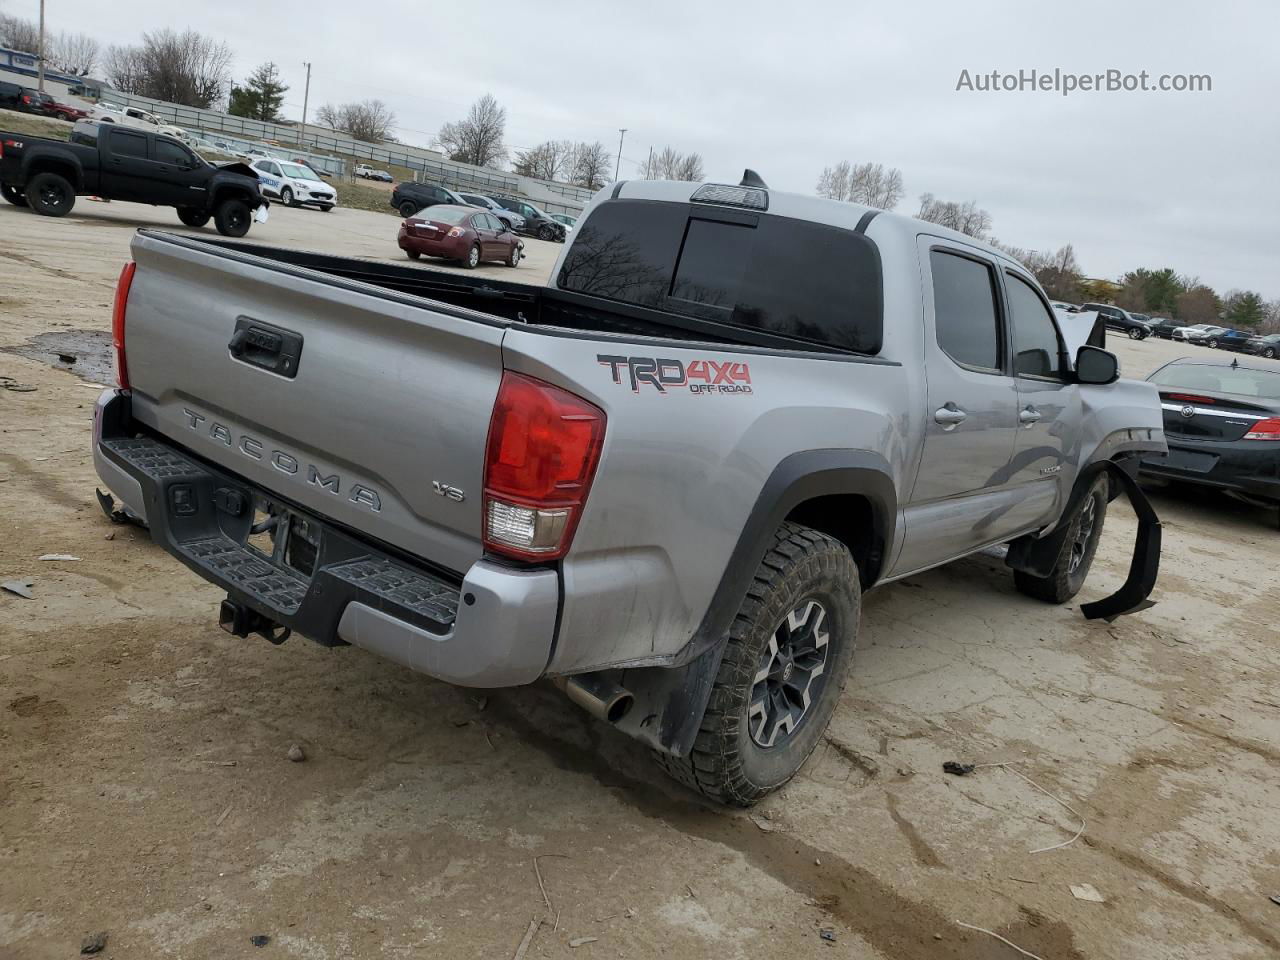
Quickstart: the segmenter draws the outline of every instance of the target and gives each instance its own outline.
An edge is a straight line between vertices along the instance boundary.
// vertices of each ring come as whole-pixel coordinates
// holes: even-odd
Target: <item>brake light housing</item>
[[[1249,428],[1243,439],[1273,441],[1280,441],[1280,417],[1273,417],[1256,421]]]
[[[125,336],[127,304],[132,281],[136,270],[136,262],[130,261],[122,267],[117,284],[113,306],[112,321],[112,339],[115,373],[118,386],[122,389],[130,389],[126,355]]]
[[[485,549],[520,560],[547,561],[563,558],[569,548],[596,472],[605,438],[606,416],[598,406],[562,388],[523,374],[504,371],[491,419],[486,446],[483,515]]]

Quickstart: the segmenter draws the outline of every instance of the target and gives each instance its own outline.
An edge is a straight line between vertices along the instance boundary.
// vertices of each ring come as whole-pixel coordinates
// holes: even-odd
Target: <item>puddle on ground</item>
[[[114,383],[111,336],[109,332],[86,330],[68,330],[42,334],[16,345],[0,346],[1,351],[44,362],[57,369],[66,370],[92,383],[109,384]]]

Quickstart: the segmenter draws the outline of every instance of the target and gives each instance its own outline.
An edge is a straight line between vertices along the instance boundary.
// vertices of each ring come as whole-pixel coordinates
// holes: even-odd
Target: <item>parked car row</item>
[[[9,82],[0,82],[0,108],[9,109],[73,122],[88,116],[88,112],[57,100],[46,92]]]
[[[1185,342],[1194,345],[1215,348],[1261,356],[1272,359],[1280,355],[1280,334],[1260,335],[1244,330],[1206,323],[1187,325],[1166,317],[1155,317],[1133,312],[1109,304],[1087,303],[1078,305],[1056,300],[1051,305],[1056,309],[1073,313],[1084,312],[1096,312],[1108,328],[1126,333],[1131,339],[1140,340],[1150,336]]]
[[[387,183],[394,182],[394,179],[388,171],[375,169],[366,164],[358,164],[353,171],[356,177]]]
[[[405,219],[429,207],[437,205],[466,206],[483,208],[494,216],[509,230],[546,240],[564,243],[570,226],[525,200],[503,195],[461,194],[439,184],[406,182],[397,185],[391,195],[390,203]]]

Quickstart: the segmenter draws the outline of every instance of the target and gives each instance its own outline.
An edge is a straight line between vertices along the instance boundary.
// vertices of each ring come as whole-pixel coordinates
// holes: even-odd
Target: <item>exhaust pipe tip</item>
[[[615,724],[625,717],[634,703],[634,694],[600,674],[584,674],[575,676],[555,678],[554,682],[571,700],[596,718],[610,724]]]

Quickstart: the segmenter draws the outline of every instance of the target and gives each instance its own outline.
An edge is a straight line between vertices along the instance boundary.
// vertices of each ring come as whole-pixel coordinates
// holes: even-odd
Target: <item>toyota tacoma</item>
[[[1063,604],[1083,587],[1111,499],[1126,493],[1140,519],[1129,575],[1117,593],[1082,606],[1084,616],[1110,618],[1147,607],[1159,560],[1160,523],[1134,482],[1139,457],[1166,451],[1157,387],[1120,378],[1115,356],[1088,343],[1071,353],[1034,275],[995,247],[905,215],[771,190],[750,170],[739,185],[623,181],[604,189],[589,206],[544,288],[433,270],[139,230],[119,282],[112,325],[119,384],[98,399],[92,448],[108,514],[146,524],[155,543],[227,593],[218,617],[227,632],[281,641],[294,631],[326,646],[358,645],[446,682],[483,689],[553,680],[578,704],[653,748],[665,769],[717,801],[747,806],[792,777],[820,740],[851,672],[865,591],[1002,544],[1018,590],[1041,601]]]

